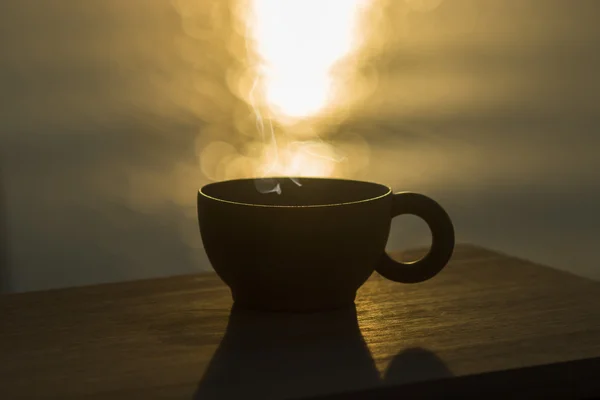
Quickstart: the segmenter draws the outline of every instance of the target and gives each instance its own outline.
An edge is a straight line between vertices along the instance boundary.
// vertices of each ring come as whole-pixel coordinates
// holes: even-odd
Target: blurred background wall
[[[214,138],[237,144],[237,117],[249,108],[229,90],[230,68],[238,64],[227,2],[148,0],[4,0],[0,5],[0,89],[0,190],[1,280],[4,290],[23,291],[170,275],[210,270],[197,230],[195,200],[197,188],[210,181],[202,169],[202,149]],[[358,138],[368,145],[368,162],[355,176],[388,184],[397,190],[421,191],[438,199],[455,219],[458,240],[475,243],[600,280],[600,231],[600,162],[596,154],[600,148],[600,29],[596,21],[600,6],[596,0],[393,0],[379,2],[382,18],[377,25],[378,46],[359,68],[375,82],[372,91],[329,133],[330,139]],[[395,220],[388,249],[399,249],[429,242],[426,231],[416,220]]]

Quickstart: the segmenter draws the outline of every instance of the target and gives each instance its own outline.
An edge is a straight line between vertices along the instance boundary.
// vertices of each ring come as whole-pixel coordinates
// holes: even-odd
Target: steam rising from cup
[[[267,156],[262,176],[330,176],[339,158],[334,155],[330,145],[322,141],[294,141],[282,146],[274,129],[276,125],[283,129],[282,135],[290,135],[285,130],[285,124],[307,121],[324,110],[335,96],[335,65],[350,53],[354,45],[354,33],[362,0],[331,1],[281,0],[254,0],[250,5],[246,39],[246,50],[249,57],[256,55],[255,76],[249,98],[256,117],[257,129],[271,154]],[[281,193],[280,183],[262,179],[257,181],[256,186],[261,193]]]
[[[377,0],[239,0],[233,12],[243,44],[230,45],[240,54],[240,67],[228,76],[233,91],[248,105],[248,116],[241,119],[252,119],[252,132],[245,131],[234,143],[226,140],[205,144],[201,154],[201,164],[204,174],[212,180],[255,177],[257,190],[262,193],[281,193],[281,186],[274,177],[293,177],[296,184],[301,186],[301,177],[348,177],[356,172],[355,166],[365,166],[368,153],[365,140],[360,139],[335,144],[325,138],[345,117],[352,101],[358,99],[366,86],[360,87],[359,67],[364,58],[365,45],[367,38],[364,27],[365,17]],[[240,126],[250,123],[237,121]],[[353,159],[358,154],[362,159]]]

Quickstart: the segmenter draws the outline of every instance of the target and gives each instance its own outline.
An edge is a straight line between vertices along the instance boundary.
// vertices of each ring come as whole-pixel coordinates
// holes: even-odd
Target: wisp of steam
[[[335,147],[323,139],[326,130],[343,118],[345,89],[355,72],[359,52],[364,43],[364,32],[360,30],[364,12],[371,7],[372,0],[248,0],[239,2],[234,12],[237,16],[240,34],[243,39],[242,67],[238,77],[238,95],[245,100],[254,121],[254,131],[248,134],[241,156],[234,145],[223,142],[207,146],[202,155],[208,162],[215,159],[225,160],[226,177],[254,177],[256,189],[260,192],[281,194],[281,186],[276,177],[285,177],[301,187],[301,177],[312,176],[324,177],[343,175],[338,165],[349,157],[342,146]]]
[[[360,7],[365,5],[363,0],[321,1],[294,0],[290,1],[255,0],[251,3],[246,29],[246,52],[249,59],[255,58],[254,79],[249,95],[250,105],[255,115],[257,130],[265,147],[272,151],[266,159],[259,178],[255,181],[257,190],[262,193],[281,193],[281,186],[277,179],[263,177],[271,175],[289,176],[299,187],[302,183],[295,177],[307,174],[327,175],[340,158],[321,140],[321,152],[314,153],[315,141],[293,141],[282,153],[274,127],[279,125],[282,135],[286,135],[285,123],[309,122],[305,129],[315,128],[311,119],[325,109],[334,96],[335,75],[334,68],[353,48]],[[308,164],[319,162],[324,165],[313,172]]]

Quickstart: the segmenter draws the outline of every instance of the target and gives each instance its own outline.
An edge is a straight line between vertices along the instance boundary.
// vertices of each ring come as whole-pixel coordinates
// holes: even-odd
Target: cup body
[[[389,187],[373,183],[338,179],[300,178],[301,186],[282,178],[282,194],[257,192],[253,179],[234,180],[209,184],[198,192],[198,212],[200,232],[206,253],[215,271],[230,288],[234,302],[238,307],[267,310],[310,311],[330,309],[353,305],[357,290],[370,276],[384,253],[391,225],[392,192]]]

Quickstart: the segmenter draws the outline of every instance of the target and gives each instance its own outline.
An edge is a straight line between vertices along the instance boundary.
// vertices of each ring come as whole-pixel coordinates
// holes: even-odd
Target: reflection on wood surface
[[[355,310],[293,316],[232,311],[229,289],[213,274],[197,275],[3,296],[0,300],[3,328],[0,334],[0,386],[9,398],[140,398],[161,397],[177,398],[233,396],[243,391],[245,398],[269,398],[265,388],[273,388],[273,394],[321,395],[399,385],[402,389],[423,380],[431,390],[439,387],[461,394],[473,387],[472,381],[462,386],[462,379],[473,374],[488,374],[487,386],[477,388],[491,395],[527,385],[530,395],[599,389],[597,380],[589,375],[590,360],[584,369],[580,359],[600,357],[600,311],[596,301],[600,296],[600,284],[563,272],[473,246],[460,245],[446,270],[423,284],[403,285],[387,281],[376,274],[360,289]],[[524,367],[559,363],[550,369],[523,370]]]

